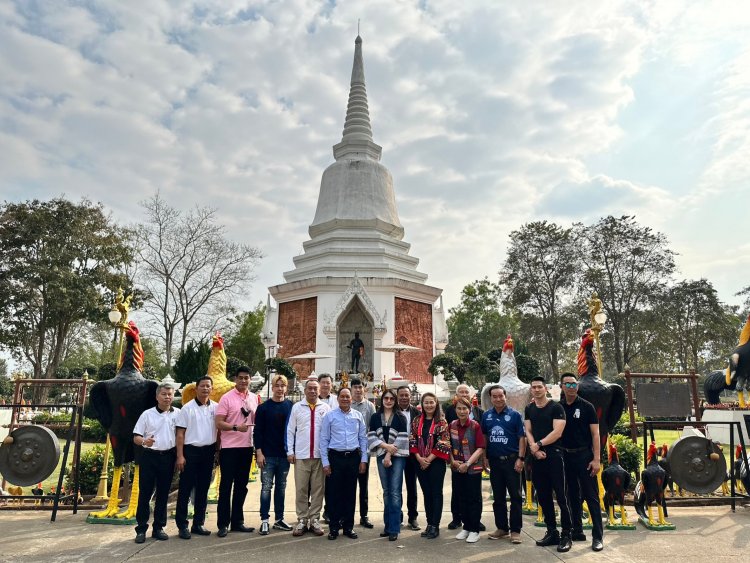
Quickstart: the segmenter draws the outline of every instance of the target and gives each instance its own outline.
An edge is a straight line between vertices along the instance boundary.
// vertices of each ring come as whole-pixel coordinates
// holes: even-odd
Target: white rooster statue
[[[506,390],[507,404],[523,415],[525,408],[530,401],[530,385],[520,380],[517,374],[517,368],[514,353],[514,346],[512,337],[509,333],[504,342],[500,363],[500,372],[501,376],[499,381],[495,383],[489,383],[484,386],[481,393],[481,405],[482,409],[487,410],[492,408],[489,392],[490,387],[494,385],[500,385]]]

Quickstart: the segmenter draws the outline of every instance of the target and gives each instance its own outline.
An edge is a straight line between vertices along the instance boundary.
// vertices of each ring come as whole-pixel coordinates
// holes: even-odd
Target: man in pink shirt
[[[256,395],[249,392],[250,372],[249,367],[241,366],[237,371],[234,378],[235,388],[222,396],[217,407],[215,419],[217,428],[220,432],[220,466],[221,476],[217,512],[218,537],[225,537],[229,530],[236,532],[253,532],[254,528],[244,525],[243,507],[246,496],[253,451],[253,434],[252,429],[258,404]]]

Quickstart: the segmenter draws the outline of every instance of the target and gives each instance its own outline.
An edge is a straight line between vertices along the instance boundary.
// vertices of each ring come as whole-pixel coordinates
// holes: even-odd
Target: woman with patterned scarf
[[[464,525],[462,530],[456,535],[456,539],[462,539],[469,543],[474,543],[479,540],[479,525],[482,509],[482,492],[481,475],[483,468],[483,453],[486,446],[484,436],[478,421],[469,419],[472,404],[467,398],[457,397],[455,408],[458,419],[453,421],[449,426],[449,431],[451,444],[450,461],[451,468],[455,476],[453,483],[456,488],[455,493],[459,500],[461,513]]]
[[[443,485],[446,469],[446,462],[450,456],[450,439],[448,431],[448,425],[443,416],[436,396],[432,393],[425,393],[421,399],[422,415],[411,420],[410,441],[410,453],[415,456],[418,465],[417,476],[423,494],[425,511],[427,520],[427,527],[421,536],[430,539],[439,537],[439,527],[443,506]]]

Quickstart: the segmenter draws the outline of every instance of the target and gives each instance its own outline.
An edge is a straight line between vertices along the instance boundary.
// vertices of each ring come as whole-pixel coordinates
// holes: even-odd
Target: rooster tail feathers
[[[620,385],[611,384],[610,387],[612,391],[612,398],[608,412],[607,413],[606,426],[607,433],[616,426],[625,409],[626,403],[626,398],[624,389]]]

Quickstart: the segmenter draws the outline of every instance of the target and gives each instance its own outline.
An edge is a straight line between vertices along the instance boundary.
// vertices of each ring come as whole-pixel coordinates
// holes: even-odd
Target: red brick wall
[[[278,339],[278,343],[282,346],[277,355],[286,358],[316,350],[317,304],[317,296],[289,302],[279,303]],[[313,360],[289,360],[300,378],[306,378],[311,372],[313,368]]]
[[[427,372],[432,356],[433,337],[432,330],[432,305],[428,303],[423,303],[396,297],[395,302],[395,342],[420,347],[422,351],[404,352],[397,355],[396,362],[396,370],[406,379],[419,383],[432,383],[432,376]]]

